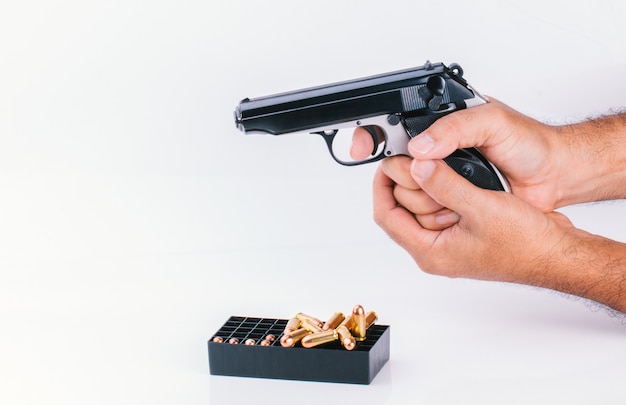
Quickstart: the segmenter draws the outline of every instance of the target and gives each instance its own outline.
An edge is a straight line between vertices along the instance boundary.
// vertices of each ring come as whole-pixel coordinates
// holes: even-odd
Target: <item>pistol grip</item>
[[[499,171],[475,148],[467,148],[457,150],[443,160],[458,173],[477,186],[486,189],[500,191],[509,191],[506,181]],[[417,136],[431,125],[438,119],[454,111],[455,110],[448,110],[422,116],[410,117],[405,118],[403,123],[410,138]]]
[[[457,150],[443,160],[459,174],[477,186],[485,189],[499,191],[507,191],[508,189],[502,176],[494,166],[475,148],[467,148]]]

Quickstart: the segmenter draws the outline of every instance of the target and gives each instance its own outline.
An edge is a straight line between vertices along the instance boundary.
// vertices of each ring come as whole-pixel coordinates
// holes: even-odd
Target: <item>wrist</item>
[[[580,230],[572,227],[564,240],[558,254],[548,264],[544,270],[549,278],[544,279],[544,287],[592,300],[619,311],[626,313],[626,296],[624,292],[626,287],[626,244],[615,241]]]

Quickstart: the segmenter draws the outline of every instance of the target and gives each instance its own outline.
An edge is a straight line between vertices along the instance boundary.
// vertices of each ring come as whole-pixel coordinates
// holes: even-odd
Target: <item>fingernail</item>
[[[458,213],[454,212],[449,212],[445,213],[439,214],[435,216],[435,222],[440,225],[452,225],[456,223],[460,220],[460,216]]]
[[[431,175],[435,168],[435,162],[431,160],[414,160],[411,166],[411,170],[414,175],[419,178],[426,179]]]
[[[408,148],[410,153],[413,155],[423,155],[427,153],[433,149],[435,145],[434,140],[429,136],[425,134],[421,134],[409,142]]]

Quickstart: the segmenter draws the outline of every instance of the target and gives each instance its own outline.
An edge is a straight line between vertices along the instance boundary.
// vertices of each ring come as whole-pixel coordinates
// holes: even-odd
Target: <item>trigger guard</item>
[[[343,122],[330,126],[313,128],[308,133],[320,135],[324,140],[331,157],[338,163],[345,166],[355,166],[379,161],[383,158],[398,155],[409,155],[407,146],[410,137],[401,121],[401,117],[396,114],[385,114],[381,115]],[[345,160],[340,159],[335,153],[333,147],[335,136],[340,129],[353,129],[357,127],[361,127],[367,130],[373,140],[375,149],[373,154],[368,158],[359,161]],[[374,127],[376,132],[374,134],[366,127]]]

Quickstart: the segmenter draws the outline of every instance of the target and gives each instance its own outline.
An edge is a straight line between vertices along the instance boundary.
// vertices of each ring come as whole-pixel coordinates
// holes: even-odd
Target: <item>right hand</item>
[[[560,166],[565,148],[558,145],[555,127],[541,123],[518,112],[496,100],[492,99],[489,103],[455,112],[439,119],[426,130],[409,142],[408,149],[413,158],[417,160],[443,159],[459,148],[476,147],[501,171],[508,181],[513,194],[544,212],[550,212],[562,205],[561,200],[563,193],[559,188],[561,179]]]

